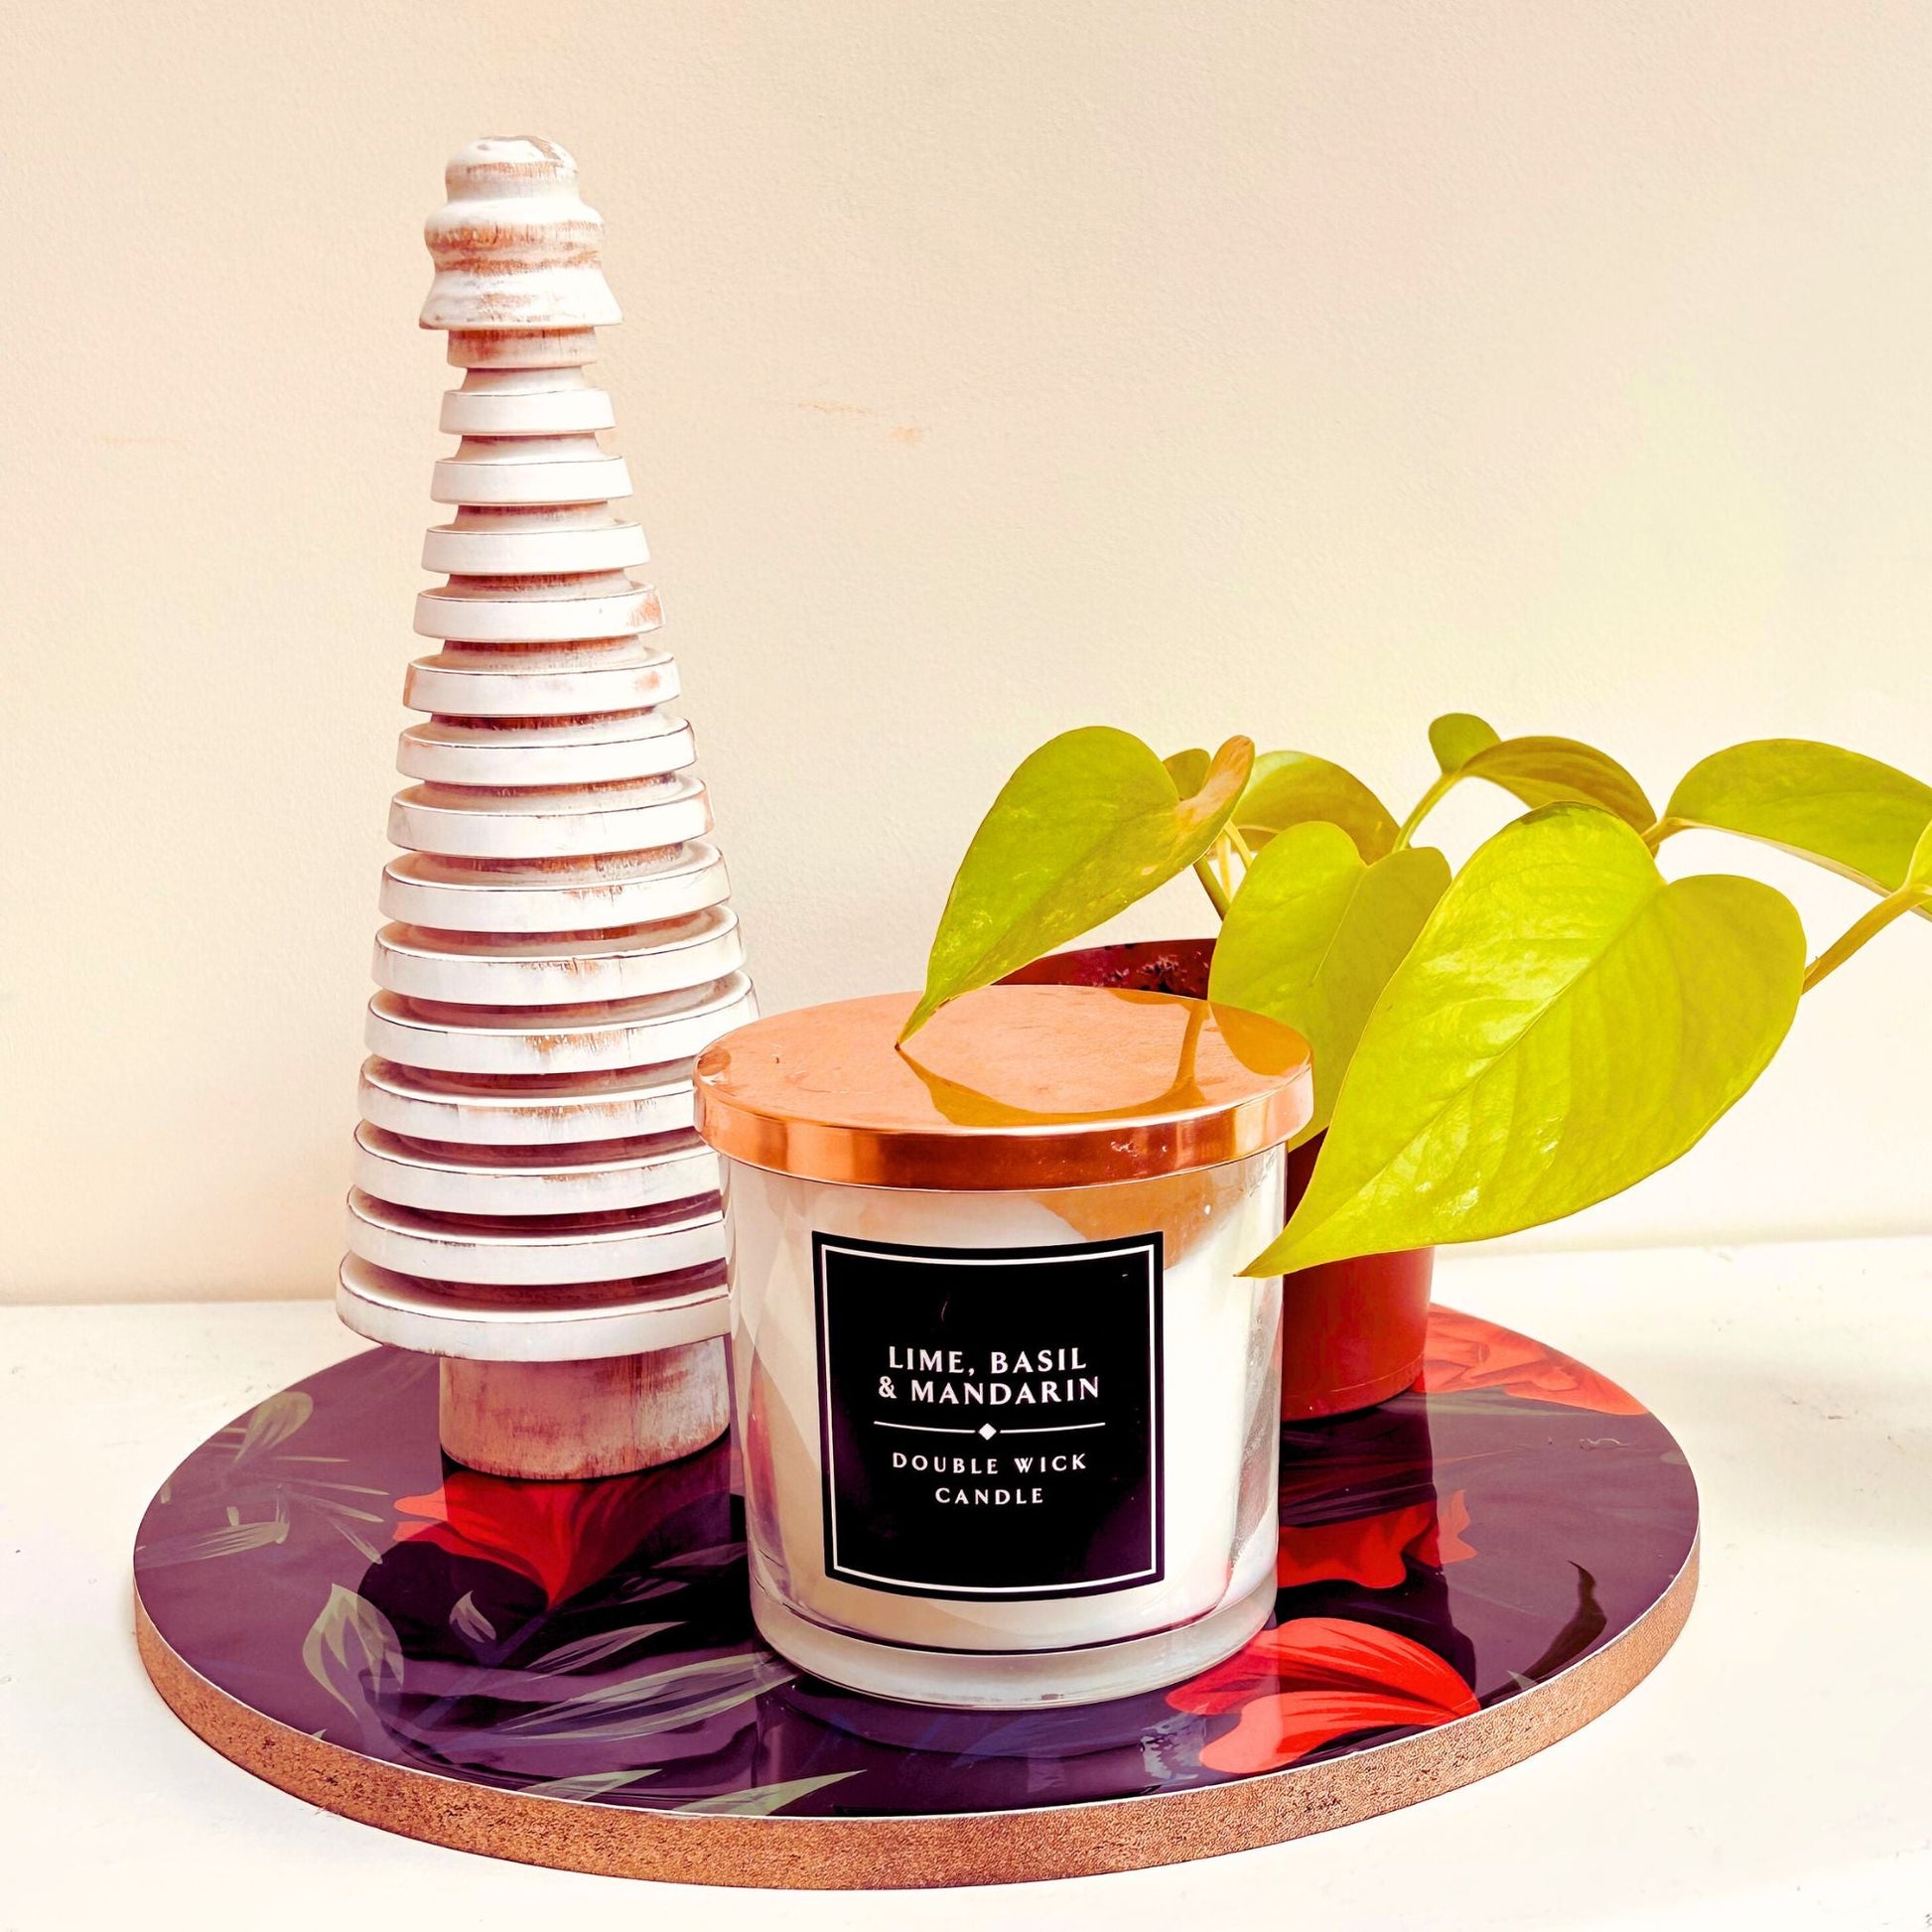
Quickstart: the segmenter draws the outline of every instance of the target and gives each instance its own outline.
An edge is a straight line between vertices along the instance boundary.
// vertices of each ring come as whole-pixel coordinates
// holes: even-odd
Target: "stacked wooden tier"
[[[643,531],[612,507],[632,492],[626,465],[599,442],[615,420],[609,395],[586,380],[599,323],[618,319],[596,259],[597,217],[577,200],[570,158],[546,143],[480,141],[450,164],[451,207],[429,224],[439,274],[423,321],[452,330],[450,357],[468,372],[443,403],[442,428],[462,440],[435,470],[432,495],[455,515],[427,535],[423,563],[448,581],[418,598],[415,628],[441,646],[409,667],[404,703],[428,717],[402,734],[388,835],[403,852],[384,873],[356,1150],[339,1306],[347,1325],[374,1339],[443,1356],[444,1447],[460,1459],[505,1475],[588,1475],[661,1460],[712,1440],[726,1427],[724,1238],[715,1159],[692,1132],[691,1064],[702,1047],[757,1014],[689,725],[675,712],[676,662],[651,640],[661,619],[655,593],[628,574],[649,561]]]

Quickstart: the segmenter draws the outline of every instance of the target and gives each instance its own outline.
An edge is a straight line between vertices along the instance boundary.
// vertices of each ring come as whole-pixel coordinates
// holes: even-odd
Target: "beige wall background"
[[[547,132],[576,151],[626,316],[605,362],[767,1008],[912,983],[958,851],[1010,765],[1056,729],[1107,720],[1171,749],[1237,731],[1347,760],[1405,809],[1430,775],[1425,722],[1449,707],[1603,742],[1661,795],[1704,750],[1758,734],[1834,737],[1932,776],[1932,11],[1921,5],[1411,4],[577,4],[96,5],[13,7],[0,78],[8,239],[0,282],[6,746],[0,760],[1,1296],[69,1300],[326,1295],[332,1286],[394,733],[446,365],[413,322],[429,273],[418,235],[448,152],[479,132]],[[1932,1145],[1932,932],[1907,921],[1807,1004],[1783,1060],[1703,1148],[1638,1193],[1539,1238],[1549,1245],[1925,1229]],[[1862,896],[1735,847],[1681,841],[1673,867],[1731,866],[1795,886],[1816,942],[1854,915]],[[1182,883],[1126,922],[1139,933],[1205,928],[1206,908]],[[1440,828],[1458,852],[1504,819],[1502,800],[1457,796]]]

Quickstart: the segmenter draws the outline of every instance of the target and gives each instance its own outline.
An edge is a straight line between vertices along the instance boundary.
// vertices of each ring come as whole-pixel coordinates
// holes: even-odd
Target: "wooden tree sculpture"
[[[441,427],[462,441],[435,469],[432,496],[455,516],[427,534],[423,564],[449,581],[419,597],[414,628],[442,646],[409,666],[403,701],[429,718],[402,733],[389,837],[404,853],[385,869],[358,1131],[339,1311],[359,1334],[440,1357],[442,1447],[469,1466],[514,1477],[579,1477],[638,1468],[691,1452],[727,1429],[725,1249],[715,1159],[692,1132],[691,1058],[714,1038],[757,1015],[703,783],[694,774],[691,729],[666,707],[679,690],[675,660],[649,641],[661,619],[655,593],[628,574],[648,560],[643,531],[611,508],[632,491],[625,464],[598,441],[615,420],[609,395],[586,380],[600,326],[621,320],[600,265],[601,218],[578,199],[572,157],[545,140],[492,137],[462,150],[447,168],[448,205],[425,227],[437,271],[420,323],[449,333],[449,360],[466,372],[442,404]]]

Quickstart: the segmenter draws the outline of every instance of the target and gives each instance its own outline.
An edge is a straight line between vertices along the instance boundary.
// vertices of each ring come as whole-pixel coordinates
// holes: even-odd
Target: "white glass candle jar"
[[[955,1003],[898,1050],[908,996],[887,996],[780,1015],[737,1032],[705,1053],[696,1071],[700,1130],[724,1157],[754,1618],[770,1645],[827,1680],[903,1701],[1002,1708],[1096,1701],[1173,1683],[1233,1652],[1267,1620],[1275,1591],[1280,1282],[1240,1273],[1280,1230],[1283,1145],[1311,1108],[1307,1045],[1284,1027],[1172,996],[1065,987],[996,987]]]

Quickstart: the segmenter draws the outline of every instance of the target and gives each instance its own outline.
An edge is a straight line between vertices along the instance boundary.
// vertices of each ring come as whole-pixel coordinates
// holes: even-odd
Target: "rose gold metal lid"
[[[950,1004],[900,1049],[895,1043],[915,996],[883,995],[779,1014],[739,1029],[707,1048],[696,1064],[698,1130],[719,1153],[760,1168],[826,1181],[938,1190],[1024,1190],[1109,1183],[1211,1167],[1278,1145],[1305,1126],[1312,1107],[1310,1050],[1300,1034],[1256,1015],[1172,995],[1062,986],[994,986]]]

